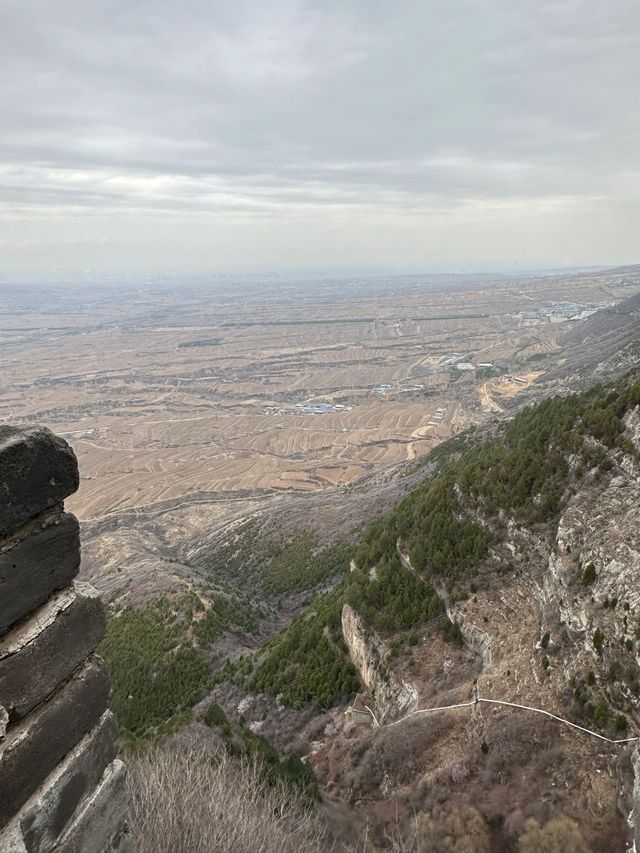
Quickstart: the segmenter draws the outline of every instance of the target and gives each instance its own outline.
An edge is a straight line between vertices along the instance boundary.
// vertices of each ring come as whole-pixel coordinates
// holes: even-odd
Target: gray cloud
[[[637,91],[640,80],[640,7],[636,0],[541,0],[535,4],[524,0],[401,0],[397,3],[271,0],[157,2],[6,0],[0,7],[0,229],[0,260],[13,269],[24,263],[27,243],[31,265],[86,265],[93,247],[110,246],[112,260],[130,264],[184,266],[196,253],[199,266],[228,268],[245,262],[248,241],[256,248],[249,266],[312,262],[318,253],[348,264],[398,262],[399,247],[407,264],[505,263],[510,260],[589,263],[633,260],[640,206],[640,114]]]

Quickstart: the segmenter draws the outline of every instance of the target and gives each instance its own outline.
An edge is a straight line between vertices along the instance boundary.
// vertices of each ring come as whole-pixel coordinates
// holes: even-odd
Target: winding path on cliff
[[[413,711],[396,721],[380,726],[373,713],[369,710],[376,726],[386,728],[399,725],[412,717],[425,714],[459,709],[476,707],[481,703],[504,706],[541,714],[568,726],[583,732],[606,742],[614,744],[624,744],[640,740],[639,736],[617,739],[609,738],[599,733],[584,727],[567,719],[540,708],[502,700],[476,696],[469,702],[438,707],[421,709]]]
[[[640,740],[640,736],[618,739],[612,739],[541,708],[497,699],[479,697],[477,685],[474,689],[475,696],[469,702],[431,708],[419,709],[413,711],[396,721],[383,725],[385,728],[398,725],[410,718],[415,716],[432,713],[474,707],[481,703],[512,707],[521,710],[541,714],[573,728],[593,736],[608,743],[619,744],[634,742]],[[402,565],[408,570],[416,574],[415,569],[412,565],[409,556],[403,552],[397,542],[397,549]],[[375,727],[381,727],[371,709],[367,708],[371,714]]]

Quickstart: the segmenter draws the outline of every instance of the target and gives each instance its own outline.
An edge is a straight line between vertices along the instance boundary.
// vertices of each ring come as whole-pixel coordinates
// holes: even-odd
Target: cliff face
[[[80,565],[79,525],[73,516],[64,512],[63,500],[79,486],[77,462],[70,446],[44,428],[22,430],[0,426],[0,850],[6,853],[127,853],[133,849],[124,818],[128,803],[124,766],[116,756],[117,725],[109,708],[109,683],[103,662],[94,652],[104,632],[105,619],[102,605],[92,587],[74,580]]]
[[[510,523],[502,543],[496,546],[498,557],[515,565],[515,570],[487,583],[479,593],[451,606],[442,592],[449,619],[457,621],[467,644],[480,655],[483,666],[478,681],[479,694],[486,698],[498,698],[541,707],[565,717],[579,712],[580,695],[588,675],[592,693],[586,699],[594,705],[603,699],[609,715],[620,714],[630,727],[611,737],[631,737],[640,723],[640,689],[635,676],[640,665],[638,642],[640,619],[640,434],[640,412],[636,408],[625,418],[626,434],[636,451],[617,456],[611,472],[602,477],[586,470],[582,484],[561,511],[553,536]],[[634,744],[612,747],[608,797],[621,814],[632,810],[637,846],[640,850],[640,756],[636,747],[632,762],[628,760]],[[586,763],[574,776],[575,789],[581,784],[587,802],[594,777]],[[579,720],[590,730],[598,727],[591,715]],[[633,791],[627,768],[634,770]],[[572,755],[578,767],[578,747]],[[594,639],[598,633],[601,639],[599,648]]]
[[[436,791],[438,805],[470,801],[495,826],[502,826],[504,850],[515,845],[511,827],[531,816],[541,823],[560,813],[578,822],[588,848],[595,850],[630,850],[634,827],[636,848],[640,851],[640,755],[637,738],[640,715],[640,407],[634,403],[619,420],[620,441],[608,444],[585,430],[584,445],[598,452],[577,455],[567,441],[558,471],[558,510],[533,523],[506,509],[501,512],[459,490],[458,513],[491,531],[489,551],[462,595],[449,595],[440,576],[424,573],[466,640],[458,650],[434,635],[391,658],[383,642],[350,607],[343,608],[343,634],[361,678],[374,695],[377,712],[388,720],[402,716],[416,701],[405,700],[401,678],[407,654],[411,655],[411,689],[422,710],[467,702],[478,696],[485,701],[472,708],[421,716],[395,727],[357,733],[364,745],[353,750],[348,730],[342,740],[332,737],[314,757],[319,773],[335,797],[371,799],[367,817],[373,823],[391,797],[404,802],[407,807],[433,811]],[[429,507],[425,497],[387,527],[374,543],[390,562],[394,545],[406,574],[420,576],[411,562],[407,539],[396,535]],[[363,564],[361,576],[375,582],[369,565]]]
[[[410,682],[399,679],[388,667],[389,652],[382,639],[370,630],[366,633],[360,618],[350,605],[345,604],[342,611],[342,630],[352,662],[358,671],[363,683],[373,696],[378,722],[391,722],[416,709],[418,705],[418,692],[415,686]]]

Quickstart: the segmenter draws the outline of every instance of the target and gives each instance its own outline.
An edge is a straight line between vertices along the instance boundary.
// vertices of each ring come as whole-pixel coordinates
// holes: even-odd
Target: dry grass
[[[130,821],[137,853],[265,853],[320,853],[329,849],[326,828],[317,815],[305,809],[289,791],[266,786],[257,768],[229,757],[223,752],[214,752],[208,747],[182,739],[176,743],[157,746],[128,760],[128,772],[132,798]]]

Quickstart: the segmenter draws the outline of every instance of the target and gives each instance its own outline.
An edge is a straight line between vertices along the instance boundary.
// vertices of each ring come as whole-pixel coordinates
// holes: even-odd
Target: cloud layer
[[[264,269],[322,265],[423,267],[634,261],[640,215],[640,10],[637,0],[541,0],[535,4],[524,0],[402,0],[393,4],[376,0],[270,0],[188,0],[168,2],[6,0],[0,7],[0,258],[8,269],[125,268],[187,270]]]

